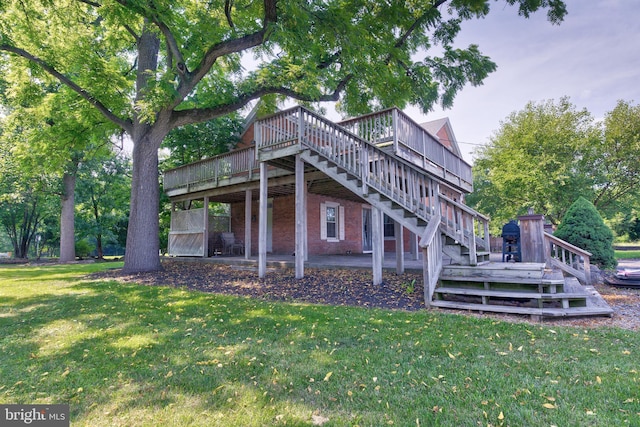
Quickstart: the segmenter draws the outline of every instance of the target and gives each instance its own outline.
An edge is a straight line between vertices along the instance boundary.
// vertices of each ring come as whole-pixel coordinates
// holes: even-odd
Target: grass
[[[624,259],[640,259],[640,250],[615,250],[615,258],[619,260]]]
[[[0,266],[0,403],[70,403],[72,426],[376,426],[385,425],[408,426],[569,426],[640,425],[640,335],[636,332],[612,328],[581,329],[542,324],[511,323],[437,312],[406,312],[271,302],[215,295],[164,287],[153,287],[86,278],[86,273],[122,264],[94,264],[67,266]]]

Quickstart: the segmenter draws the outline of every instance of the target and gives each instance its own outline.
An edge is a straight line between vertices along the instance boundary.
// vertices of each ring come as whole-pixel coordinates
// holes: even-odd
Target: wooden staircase
[[[355,194],[359,195],[370,204],[418,236],[423,236],[429,223],[436,217],[440,221],[439,232],[435,238],[447,237],[447,244],[450,255],[458,264],[471,265],[487,262],[489,246],[488,219],[471,208],[445,196],[440,188],[451,187],[451,181],[444,180],[412,161],[376,144],[381,132],[365,132],[362,138],[343,127],[301,107],[296,107],[260,121],[257,130],[257,155],[259,161],[281,161],[282,157],[299,154],[305,163],[317,169]],[[367,136],[375,141],[365,140]]]
[[[605,303],[598,301],[599,295],[591,288],[585,287],[570,279],[566,279],[559,269],[545,269],[545,264],[533,263],[492,263],[486,265],[474,267],[452,265],[443,267],[431,306],[442,308],[529,315],[536,319],[556,317],[595,315],[611,315],[614,311]]]
[[[463,194],[471,191],[471,168],[453,153],[441,147],[419,126],[397,111],[392,110],[336,124],[302,107],[296,107],[259,120],[255,123],[256,146],[208,159],[165,173],[164,188],[175,196],[203,190],[206,186],[233,185],[239,180],[258,179],[257,165],[269,164],[279,169],[297,172],[298,156],[305,170],[319,171],[420,237],[423,261],[425,298],[427,306],[458,309],[523,314],[538,317],[593,315],[610,315],[612,311],[606,304],[592,303],[595,292],[563,277],[561,271],[545,269],[545,264],[521,263],[489,263],[489,219],[457,200],[452,194]],[[589,284],[589,254],[545,234],[544,247],[556,248],[548,263],[577,277]],[[455,265],[443,266],[445,256]]]

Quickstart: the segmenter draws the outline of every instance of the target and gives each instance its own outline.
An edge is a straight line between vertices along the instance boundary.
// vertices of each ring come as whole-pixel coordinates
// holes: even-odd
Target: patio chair
[[[223,244],[223,253],[231,255],[235,254],[237,249],[239,254],[244,254],[244,245],[242,241],[235,238],[235,234],[231,232],[221,233],[221,237]]]

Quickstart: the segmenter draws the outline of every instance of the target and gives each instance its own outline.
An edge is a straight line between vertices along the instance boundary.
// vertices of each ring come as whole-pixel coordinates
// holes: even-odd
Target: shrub
[[[83,259],[89,257],[90,253],[95,249],[93,244],[92,244],[85,239],[81,239],[83,240],[76,241],[75,244],[75,252],[77,257],[82,260]]]
[[[614,268],[617,264],[615,257],[613,246],[613,233],[606,225],[594,205],[583,197],[580,197],[570,206],[561,223],[554,234],[555,236],[591,253],[591,262],[603,269]]]

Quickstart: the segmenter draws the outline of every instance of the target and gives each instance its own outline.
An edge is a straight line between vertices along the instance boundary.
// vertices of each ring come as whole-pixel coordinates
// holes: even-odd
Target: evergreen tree
[[[571,205],[558,228],[554,234],[555,236],[591,253],[591,263],[595,264],[601,268],[613,268],[617,265],[612,244],[613,242],[613,233],[605,223],[594,205],[585,198],[581,196]]]

